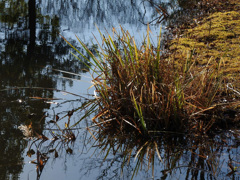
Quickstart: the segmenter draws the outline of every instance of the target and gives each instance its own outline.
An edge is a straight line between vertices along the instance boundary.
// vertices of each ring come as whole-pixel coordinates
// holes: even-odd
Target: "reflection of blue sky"
[[[79,1],[77,0],[69,1],[62,3],[56,0],[57,1],[43,1],[39,4],[39,8],[41,5],[41,14],[50,16],[55,15],[60,16],[60,30],[61,34],[67,38],[71,38],[76,39],[74,36],[76,35],[85,42],[90,42],[94,39],[93,34],[99,39],[98,32],[96,26],[103,32],[106,30],[111,33],[112,26],[118,28],[120,24],[125,30],[127,30],[133,35],[137,38],[143,36],[146,31],[146,26],[142,22],[146,23],[151,21],[154,17],[154,10],[147,1],[144,2],[140,0],[130,1],[121,0],[117,1],[116,0],[112,1],[93,1],[83,0]],[[159,32],[159,25],[155,26],[151,26],[151,30],[152,30],[154,34]]]

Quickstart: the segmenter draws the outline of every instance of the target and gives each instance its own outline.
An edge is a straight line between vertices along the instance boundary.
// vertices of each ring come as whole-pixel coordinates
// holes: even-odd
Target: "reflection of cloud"
[[[25,137],[30,138],[28,137],[33,137],[33,135],[32,126],[30,125],[26,126],[28,125],[21,125],[17,128],[20,129]]]

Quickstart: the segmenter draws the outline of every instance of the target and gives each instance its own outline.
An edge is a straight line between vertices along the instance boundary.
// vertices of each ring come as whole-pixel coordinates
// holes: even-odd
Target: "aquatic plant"
[[[84,105],[84,108],[90,107],[86,115],[97,113],[92,119],[100,128],[110,129],[114,129],[122,131],[136,131],[142,135],[147,135],[164,131],[185,132],[189,130],[195,130],[198,132],[205,132],[209,130],[215,122],[214,113],[221,105],[219,100],[224,90],[221,68],[223,62],[221,60],[215,63],[211,62],[211,58],[204,66],[199,66],[193,58],[194,50],[188,52],[186,56],[181,59],[185,63],[179,63],[171,56],[166,56],[161,51],[161,30],[157,40],[157,45],[152,44],[150,34],[150,28],[148,27],[147,34],[141,45],[137,45],[133,37],[126,31],[122,27],[118,33],[114,27],[112,36],[107,32],[107,37],[99,31],[102,38],[102,45],[98,41],[99,49],[94,53],[77,37],[79,42],[91,58],[89,59],[80,52],[65,39],[65,40],[77,53],[73,55],[80,60],[78,54],[85,60],[87,60],[91,63],[92,81],[95,91],[95,99],[90,101]],[[80,122],[84,117],[79,120]]]

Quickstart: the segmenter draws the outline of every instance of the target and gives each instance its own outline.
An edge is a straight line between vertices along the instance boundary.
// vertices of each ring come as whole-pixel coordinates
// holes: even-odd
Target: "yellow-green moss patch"
[[[188,29],[182,38],[180,38],[173,40],[170,49],[176,51],[175,57],[181,60],[184,56],[186,57],[184,52],[189,51],[195,49],[194,60],[201,65],[205,65],[211,57],[213,62],[219,62],[220,58],[223,62],[223,66],[222,69],[225,76],[234,80],[239,87],[240,80],[240,12],[232,11],[228,12],[217,12],[213,14],[206,18],[193,29]]]

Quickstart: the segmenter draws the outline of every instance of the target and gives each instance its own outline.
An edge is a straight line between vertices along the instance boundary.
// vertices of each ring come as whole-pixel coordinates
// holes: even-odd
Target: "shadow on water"
[[[54,1],[22,0],[16,1],[9,0],[0,2],[1,13],[0,18],[0,131],[0,179],[18,179],[26,165],[26,154],[32,164],[36,166],[36,179],[40,179],[44,170],[52,164],[53,168],[57,159],[78,155],[83,158],[78,168],[83,179],[99,169],[99,173],[95,174],[94,179],[135,179],[218,179],[229,178],[234,179],[239,177],[239,130],[224,132],[210,136],[174,135],[166,133],[156,134],[154,138],[149,139],[130,134],[124,134],[120,132],[102,131],[91,123],[90,118],[86,116],[86,120],[76,126],[72,127],[85,112],[78,110],[79,106],[86,105],[88,98],[66,91],[76,88],[73,81],[83,79],[78,75],[88,71],[88,67],[78,61],[70,52],[70,48],[59,35],[74,29],[76,32],[83,31],[82,27],[94,26],[95,22],[100,22],[103,27],[111,27],[110,22],[135,25],[138,29],[148,23],[163,22],[164,17],[170,17],[166,22],[174,24],[181,21],[177,18],[187,10],[185,1],[165,1],[158,4],[158,1],[121,1],[112,3],[108,1],[105,7],[103,1],[84,1],[82,4],[75,0],[66,2]],[[71,99],[64,99],[62,93],[71,95]],[[23,135],[20,128],[28,138],[24,139]],[[70,42],[76,47],[76,42]],[[89,31],[87,27],[84,32]]]

